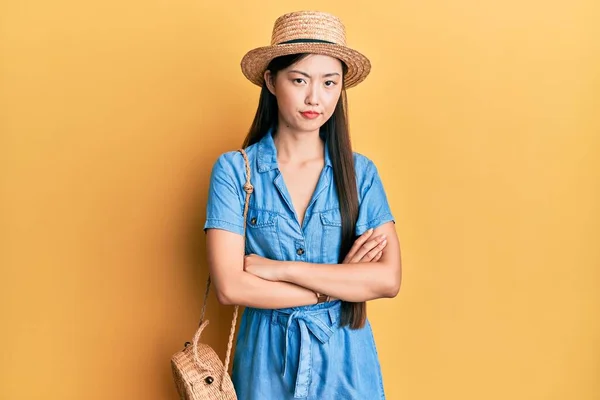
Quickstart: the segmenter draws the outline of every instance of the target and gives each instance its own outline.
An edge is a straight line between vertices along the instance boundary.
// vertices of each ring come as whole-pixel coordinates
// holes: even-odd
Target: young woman
[[[346,46],[344,28],[337,17],[320,12],[297,12],[278,17],[273,30],[272,45],[250,51],[242,60],[242,72],[252,82],[262,87],[256,116],[243,145],[250,161],[253,192],[249,206],[245,243],[243,214],[245,195],[243,188],[246,178],[244,159],[239,152],[227,152],[218,158],[212,170],[205,227],[210,271],[220,303],[245,306],[238,335],[233,367],[233,380],[239,400],[326,399],[384,399],[384,393],[379,362],[370,325],[366,315],[366,301],[397,296],[401,280],[401,256],[393,218],[375,165],[367,157],[352,152],[347,124],[345,90],[361,82],[369,74],[370,64],[364,56]]]

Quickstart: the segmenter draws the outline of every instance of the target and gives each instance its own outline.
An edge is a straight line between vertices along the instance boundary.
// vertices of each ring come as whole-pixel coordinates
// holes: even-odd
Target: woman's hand
[[[364,262],[377,262],[381,257],[383,251],[387,244],[386,235],[380,235],[373,237],[373,229],[367,231],[357,239],[348,253],[343,262],[344,264]],[[283,281],[285,274],[285,262],[273,260],[254,254],[251,254],[244,257],[244,271],[252,274],[260,278],[271,281]]]
[[[244,257],[244,271],[252,274],[260,278],[271,281],[278,281],[282,280],[282,274],[284,266],[282,261],[271,260],[255,254],[251,254]]]
[[[387,244],[387,240],[385,235],[380,235],[372,238],[373,232],[372,228],[361,235],[354,243],[344,260],[343,263],[375,262],[376,262],[381,258],[383,251]]]

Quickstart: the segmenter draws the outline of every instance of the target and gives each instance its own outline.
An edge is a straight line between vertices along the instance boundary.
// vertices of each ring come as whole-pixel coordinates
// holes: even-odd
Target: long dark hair
[[[350,249],[355,240],[355,227],[358,215],[358,198],[352,148],[349,133],[347,111],[347,101],[345,89],[343,88],[334,112],[330,118],[320,129],[320,136],[322,140],[327,141],[333,169],[333,173],[338,195],[342,220],[342,241],[339,259],[340,264]],[[265,84],[263,84],[256,113],[252,124],[243,144],[244,148],[261,140],[270,129],[276,129],[278,125],[278,109],[276,97],[269,91]],[[347,302],[343,301],[342,306],[341,326],[349,325],[353,330],[363,327],[366,321],[366,302]],[[292,65],[307,56],[309,54],[294,54],[276,58],[271,61],[267,68],[271,73],[273,77],[280,71]],[[342,63],[344,77],[347,71],[346,65]]]

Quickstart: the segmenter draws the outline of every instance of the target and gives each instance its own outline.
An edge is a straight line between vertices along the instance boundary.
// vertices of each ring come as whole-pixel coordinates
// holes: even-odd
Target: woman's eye
[[[293,80],[295,82],[293,83],[301,84],[305,82],[304,79],[300,78],[297,78]]]
[[[327,87],[332,87],[336,85],[336,82],[334,81],[326,81],[325,84]]]

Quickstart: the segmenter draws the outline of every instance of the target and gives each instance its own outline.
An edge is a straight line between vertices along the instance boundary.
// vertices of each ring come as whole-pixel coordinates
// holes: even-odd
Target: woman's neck
[[[324,159],[324,143],[319,134],[319,130],[312,132],[300,132],[291,130],[286,127],[279,127],[274,136],[274,140],[277,151],[278,162],[284,164],[301,164],[307,162],[315,161]]]

